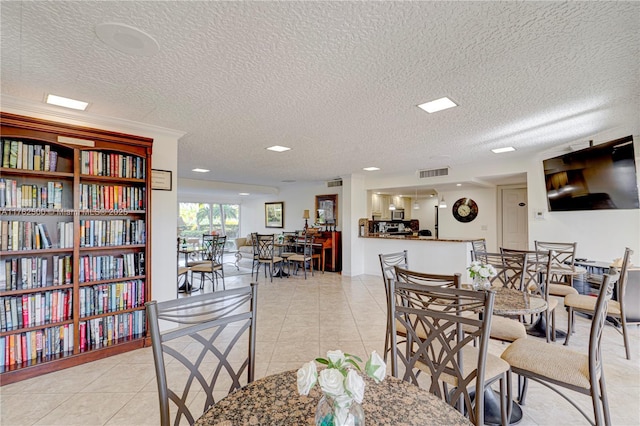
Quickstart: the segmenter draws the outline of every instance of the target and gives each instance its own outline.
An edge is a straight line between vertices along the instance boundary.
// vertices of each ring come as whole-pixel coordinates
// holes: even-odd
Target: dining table
[[[299,395],[297,388],[297,377],[295,369],[268,376],[253,382],[219,400],[194,423],[199,426],[254,425],[315,425],[315,411],[322,394],[316,385],[307,396]],[[384,380],[378,383],[368,377],[363,377],[366,385],[362,404],[366,424],[374,425],[412,426],[435,425],[471,425],[468,419],[444,401],[420,387],[387,375]]]
[[[196,255],[200,255],[207,250],[205,248],[196,246],[184,246],[179,248],[178,252],[184,255],[184,266],[188,266],[189,258]],[[192,285],[188,279],[188,274],[186,274],[184,283],[178,287],[178,292],[185,292],[189,293],[192,289]]]

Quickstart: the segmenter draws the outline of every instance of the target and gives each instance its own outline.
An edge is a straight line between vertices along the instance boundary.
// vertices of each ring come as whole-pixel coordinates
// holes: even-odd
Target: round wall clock
[[[461,222],[465,223],[473,221],[477,217],[478,211],[478,207],[476,203],[472,199],[468,198],[461,198],[456,201],[453,206],[452,211],[453,215],[455,219]]]

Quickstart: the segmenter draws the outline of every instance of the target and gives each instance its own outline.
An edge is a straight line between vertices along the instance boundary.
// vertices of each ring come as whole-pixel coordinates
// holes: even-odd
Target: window
[[[207,234],[213,232],[227,236],[227,247],[233,247],[235,238],[239,236],[239,216],[240,206],[236,204],[204,203],[179,203],[179,237],[184,239],[189,243],[199,243],[203,234]]]

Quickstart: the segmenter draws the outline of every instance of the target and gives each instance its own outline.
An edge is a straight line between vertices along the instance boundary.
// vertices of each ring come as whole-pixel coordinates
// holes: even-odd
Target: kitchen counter
[[[362,273],[372,275],[381,276],[379,254],[396,253],[407,249],[408,255],[409,268],[416,271],[435,274],[444,274],[448,275],[460,273],[465,280],[468,276],[467,268],[471,261],[471,239],[437,239],[433,237],[424,237],[387,234],[368,234],[370,235],[358,238],[358,249],[364,253],[364,261]]]
[[[427,241],[440,242],[457,242],[470,243],[474,239],[442,239],[436,238],[432,236],[421,236],[407,235],[407,233],[381,233],[375,234],[376,233],[365,236],[361,236],[360,238],[364,238],[383,239],[390,238],[399,239]]]

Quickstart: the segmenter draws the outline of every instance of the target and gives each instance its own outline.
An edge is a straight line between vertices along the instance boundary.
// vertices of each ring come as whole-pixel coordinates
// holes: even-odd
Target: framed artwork
[[[315,205],[316,213],[315,224],[320,225],[330,225],[335,226],[337,225],[338,207],[338,194],[330,194],[328,195],[317,195],[316,197]]]
[[[152,190],[161,190],[172,191],[172,172],[167,170],[152,169],[151,178],[151,186]]]
[[[284,228],[284,202],[271,202],[269,203],[265,203],[265,228]]]

